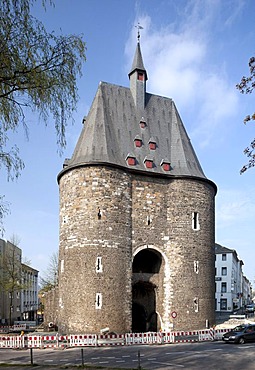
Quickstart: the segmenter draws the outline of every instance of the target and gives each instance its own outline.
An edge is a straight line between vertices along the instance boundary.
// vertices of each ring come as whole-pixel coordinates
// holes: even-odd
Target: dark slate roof
[[[199,177],[205,179],[205,176],[200,165],[175,105],[172,99],[146,93],[146,104],[142,117],[136,108],[129,88],[119,86],[107,83],[101,82],[84,125],[79,139],[72,157],[67,166],[75,166],[83,164],[102,163],[118,165],[123,167],[130,168],[126,160],[128,155],[132,153],[136,159],[136,165],[132,166],[132,170],[150,172],[167,175],[179,175]],[[166,174],[161,165],[162,160],[170,161],[171,165],[171,171]],[[153,158],[153,168],[147,169],[144,164],[145,156]],[[156,150],[150,150],[148,144],[151,138],[156,141]],[[135,147],[134,140],[138,135],[142,140],[142,147]],[[147,123],[144,129],[140,127],[140,120],[144,120]]]
[[[232,253],[236,253],[236,251],[232,249],[230,249],[226,247],[216,243],[215,246],[215,253],[217,254]]]
[[[84,123],[82,131],[71,159],[65,161],[64,168],[59,174],[58,179],[65,172],[74,167],[89,165],[104,165],[117,166],[134,172],[167,177],[185,176],[197,178],[211,183],[217,192],[216,185],[206,178],[194,151],[184,126],[174,103],[172,99],[152,94],[146,92],[146,82],[137,81],[137,72],[143,71],[147,80],[147,73],[144,67],[139,43],[138,42],[130,74],[130,86],[136,84],[136,88],[132,90],[128,88],[104,82],[100,83],[88,115]],[[136,106],[135,100],[139,101],[139,96],[135,96],[138,100],[131,94],[141,94],[145,101],[142,105]],[[156,144],[156,149],[152,150],[148,144],[153,140]],[[135,166],[128,162],[128,157],[135,157]],[[138,148],[134,141],[138,138],[143,143]],[[170,172],[167,165],[162,166],[163,163],[171,163]],[[146,125],[143,129],[140,121],[145,121]],[[153,161],[152,167],[148,165],[148,161]]]

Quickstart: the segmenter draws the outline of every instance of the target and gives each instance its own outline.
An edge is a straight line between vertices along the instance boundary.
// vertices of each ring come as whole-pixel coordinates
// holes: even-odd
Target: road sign
[[[172,318],[176,318],[177,316],[177,312],[175,311],[174,310],[171,314]]]

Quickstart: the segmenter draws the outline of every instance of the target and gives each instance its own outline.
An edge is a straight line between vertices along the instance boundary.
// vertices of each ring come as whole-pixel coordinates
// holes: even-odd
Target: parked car
[[[255,341],[255,325],[251,325],[247,324],[248,325],[240,325],[228,332],[223,335],[222,340],[226,343],[236,343],[243,344],[247,342],[250,342]]]
[[[248,304],[245,309],[245,312],[248,313],[254,313],[254,304]]]

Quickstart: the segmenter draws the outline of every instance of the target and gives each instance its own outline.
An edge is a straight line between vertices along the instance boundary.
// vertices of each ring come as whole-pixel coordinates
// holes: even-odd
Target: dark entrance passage
[[[132,318],[132,332],[138,332],[157,331],[157,315],[155,311],[156,310],[155,287],[152,283],[144,282],[140,281],[133,286],[133,295]]]
[[[158,331],[158,319],[156,311],[156,290],[157,286],[152,282],[154,277],[159,274],[162,261],[162,255],[153,249],[144,249],[135,256],[133,263],[133,277],[132,300],[133,303],[132,308],[132,331],[137,332]]]

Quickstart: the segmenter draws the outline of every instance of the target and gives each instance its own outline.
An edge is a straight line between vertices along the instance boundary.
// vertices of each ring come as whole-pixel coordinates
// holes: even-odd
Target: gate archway
[[[158,275],[159,275],[162,263],[162,257],[160,253],[153,249],[146,248],[137,253],[133,261],[133,275],[132,298],[132,331],[135,332],[158,331],[158,316],[156,312],[157,310],[156,291],[159,287],[153,282],[158,280]]]

